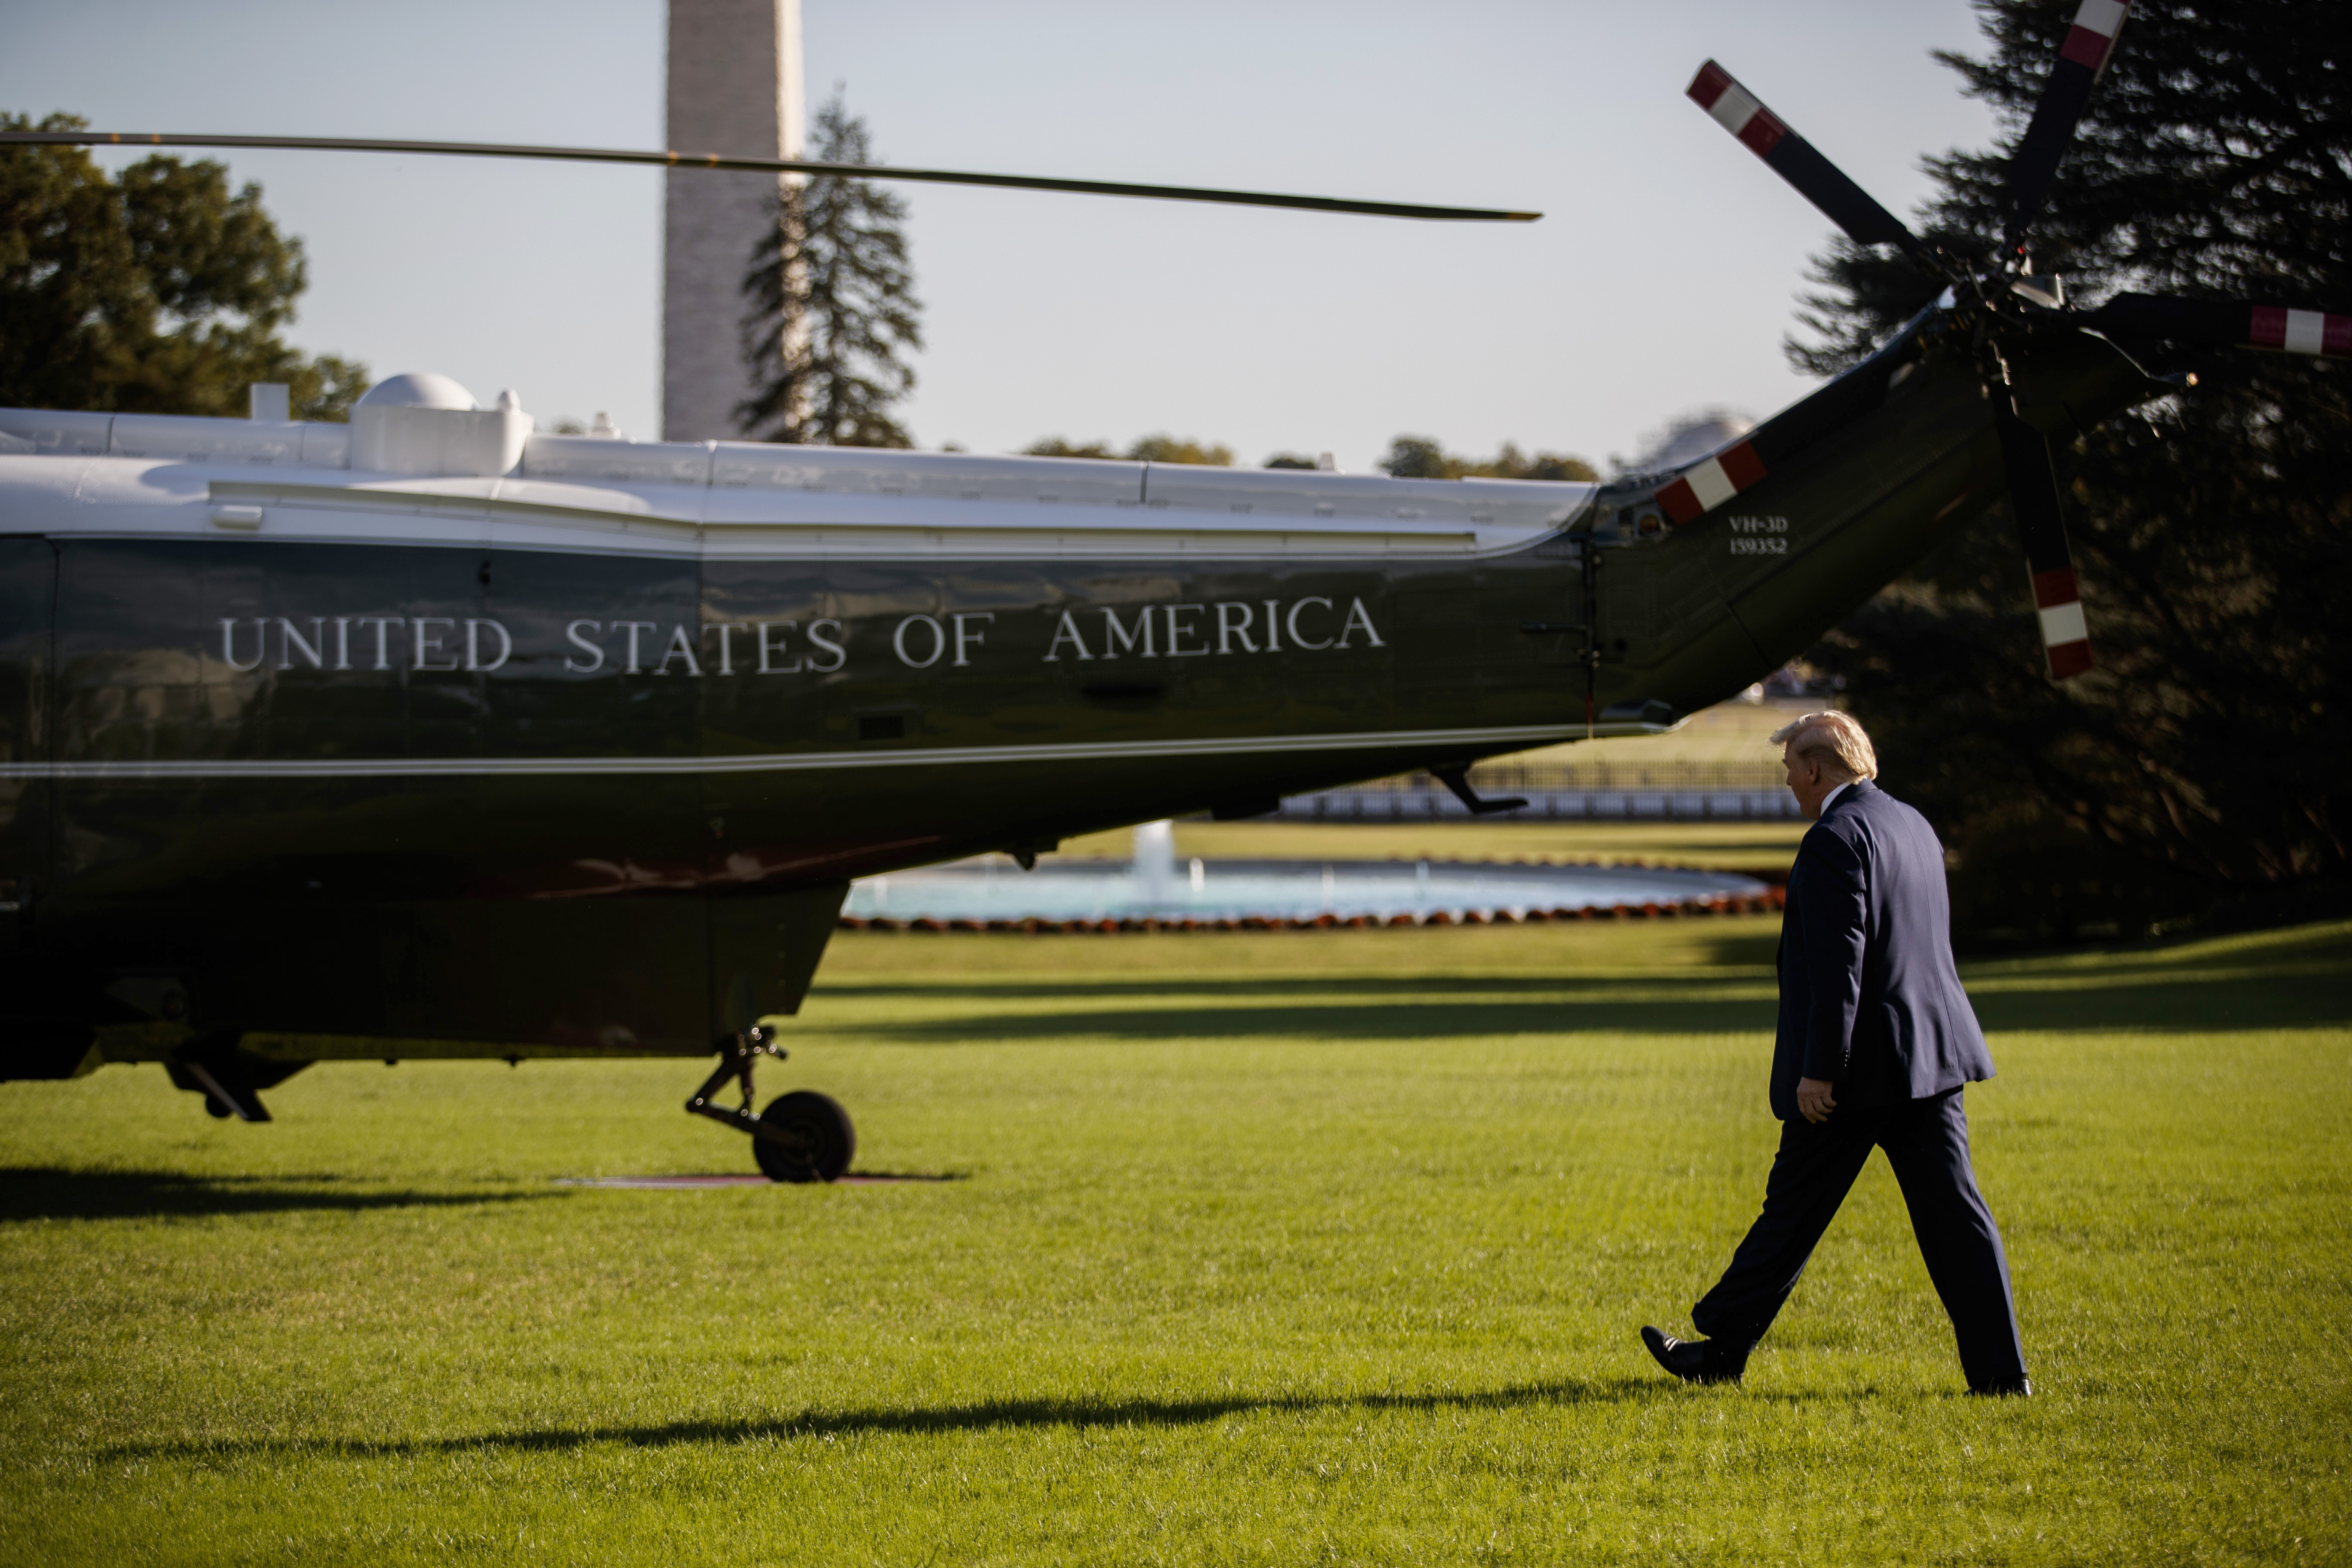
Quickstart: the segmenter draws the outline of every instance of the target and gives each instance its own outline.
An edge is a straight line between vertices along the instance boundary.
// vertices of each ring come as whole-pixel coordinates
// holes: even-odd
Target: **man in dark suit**
[[[1655,1360],[1675,1376],[1700,1383],[1738,1381],[1751,1349],[1768,1330],[1874,1147],[1884,1149],[1898,1181],[1931,1279],[1952,1321],[1971,1394],[2030,1394],[2002,1241],[1972,1176],[1961,1087],[1995,1072],[1952,958],[1943,848],[1924,817],[1875,786],[1875,754],[1860,725],[1843,712],[1808,714],[1771,736],[1783,745],[1790,787],[1814,826],[1806,833],[1789,879],[1779,961],[1780,1004],[1769,1100],[1784,1127],[1760,1213],[1720,1280],[1691,1311],[1704,1342],[1682,1342],[1645,1325],[1641,1336]]]

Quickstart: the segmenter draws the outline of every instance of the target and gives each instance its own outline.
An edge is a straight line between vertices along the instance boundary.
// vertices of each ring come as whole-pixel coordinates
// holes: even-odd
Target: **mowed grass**
[[[1473,930],[1105,938],[843,936],[765,1089],[824,1087],[857,1115],[861,1168],[955,1181],[640,1192],[558,1186],[563,1175],[749,1169],[742,1139],[679,1112],[694,1063],[329,1065],[273,1093],[274,1125],[214,1124],[151,1067],[0,1089],[0,1554],[5,1563],[529,1562],[618,1563],[2345,1561],[2352,1552],[2352,925],[1973,968],[2002,1077],[1969,1092],[1980,1176],[2008,1237],[2038,1399],[1971,1401],[1883,1161],[1859,1185],[1742,1388],[1687,1389],[1655,1373],[1633,1336],[1644,1320],[1679,1327],[1754,1212],[1776,1131],[1763,1107],[1775,922],[1765,918]]]

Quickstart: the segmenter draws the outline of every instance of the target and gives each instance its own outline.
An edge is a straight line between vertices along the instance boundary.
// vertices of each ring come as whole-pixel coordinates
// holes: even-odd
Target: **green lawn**
[[[741,1138],[680,1113],[693,1063],[326,1066],[273,1093],[274,1125],[215,1124],[151,1067],[0,1089],[0,1563],[551,1562],[562,1563],[2343,1562],[2352,1557],[2352,925],[1972,968],[2003,1077],[1969,1092],[1981,1180],[2008,1235],[2037,1400],[1969,1401],[1890,1178],[1874,1163],[1740,1389],[1675,1386],[1648,1365],[1633,1329],[1684,1319],[1753,1213],[1775,1131],[1762,1106],[1774,921],[1746,918],[1551,927],[1108,938],[843,934],[769,1087],[825,1087],[858,1115],[862,1168],[956,1181],[670,1192],[562,1187],[559,1175],[749,1169]]]

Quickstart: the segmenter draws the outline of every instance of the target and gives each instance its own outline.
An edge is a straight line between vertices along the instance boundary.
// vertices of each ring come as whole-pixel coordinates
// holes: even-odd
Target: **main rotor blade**
[[[2071,142],[2081,115],[2127,17],[2131,0],[2083,0],[2025,134],[2009,164],[2008,178],[2012,205],[2004,239],[2008,256],[2021,256],[2026,230],[2039,214],[2058,165]]]
[[[1703,65],[1686,94],[1859,244],[1893,244],[1915,258],[1926,259],[1925,247],[1902,222],[1888,212],[1727,73],[1711,58]]]
[[[2332,358],[2352,358],[2352,315],[2247,304],[2242,301],[2198,301],[2126,291],[2084,317],[2084,323],[2099,329],[2185,342],[2266,350]]]
[[[0,132],[0,144],[164,146],[233,149],[290,149],[551,160],[729,171],[804,174],[1172,200],[1439,221],[1533,222],[1544,216],[1540,212],[1376,202],[1280,194],[734,156],[709,153],[359,139],[39,131]]]
[[[2005,390],[1995,389],[2005,405],[1996,410],[1996,424],[2011,500],[2018,520],[2051,679],[2069,679],[2094,668],[2086,625],[2064,525],[2059,489],[2045,436],[2019,416]]]

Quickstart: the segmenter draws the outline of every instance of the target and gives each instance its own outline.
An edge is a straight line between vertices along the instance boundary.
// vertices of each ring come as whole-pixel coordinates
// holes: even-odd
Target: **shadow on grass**
[[[1059,1039],[1202,1040],[1279,1037],[1340,1042],[1392,1039],[1429,1039],[1587,1032],[1690,1034],[1770,1031],[1775,1004],[1751,995],[1718,1001],[1693,1000],[1657,1004],[1617,1002],[1580,1004],[1555,985],[1549,1000],[1481,1001],[1470,995],[1444,1002],[1332,1001],[1275,1005],[1193,1007],[1178,999],[1167,1006],[1011,1013],[982,1012],[965,1016],[859,1026],[859,1039],[918,1045],[1051,1041]]]
[[[1141,1399],[999,1400],[926,1408],[852,1410],[771,1420],[696,1420],[632,1426],[562,1427],[415,1440],[307,1438],[121,1445],[101,1451],[105,1459],[212,1458],[250,1457],[395,1458],[489,1451],[563,1452],[606,1443],[645,1447],[877,1434],[922,1436],[1042,1428],[1181,1427],[1241,1415],[1469,1411],[1608,1404],[1685,1393],[1681,1385],[1665,1379],[1629,1377],[1600,1381],[1565,1379],[1458,1394],[1267,1396],[1170,1400]]]
[[[1091,1001],[1157,994],[1164,1005],[1077,1007],[1047,1011],[977,1011],[971,1015],[860,1026],[858,1037],[916,1045],[1094,1038],[1168,1040],[1286,1037],[1328,1040],[1410,1039],[1590,1033],[1683,1035],[1771,1031],[1778,1009],[1763,977],[1677,976],[1669,972],[1640,979],[1382,979],[1105,985],[1097,981],[957,988],[975,998]],[[1992,1032],[2189,1032],[2352,1025],[2352,973],[2151,972],[2143,965],[2003,977],[1979,987],[1971,996],[1983,1026]],[[1196,1000],[1270,997],[1257,1005],[1194,1005]]]
[[[432,1193],[405,1190],[335,1190],[345,1179],[329,1175],[266,1178],[200,1177],[171,1173],[84,1173],[54,1168],[0,1168],[0,1223],[40,1219],[102,1219],[205,1216],[310,1211],[358,1212],[417,1206],[453,1206],[562,1196],[541,1191]]]
[[[1631,972],[1598,977],[1431,975],[1419,978],[1347,974],[1231,979],[1196,978],[1181,974],[1139,980],[1070,979],[898,984],[845,984],[824,987],[825,996],[866,999],[920,999],[951,997],[1007,1000],[1150,997],[1188,999],[1350,995],[1374,996],[1519,995],[1555,997],[1576,987],[1683,985],[1750,988],[1770,982],[1771,971],[1768,961],[1749,973],[1726,974],[1705,970]]]

